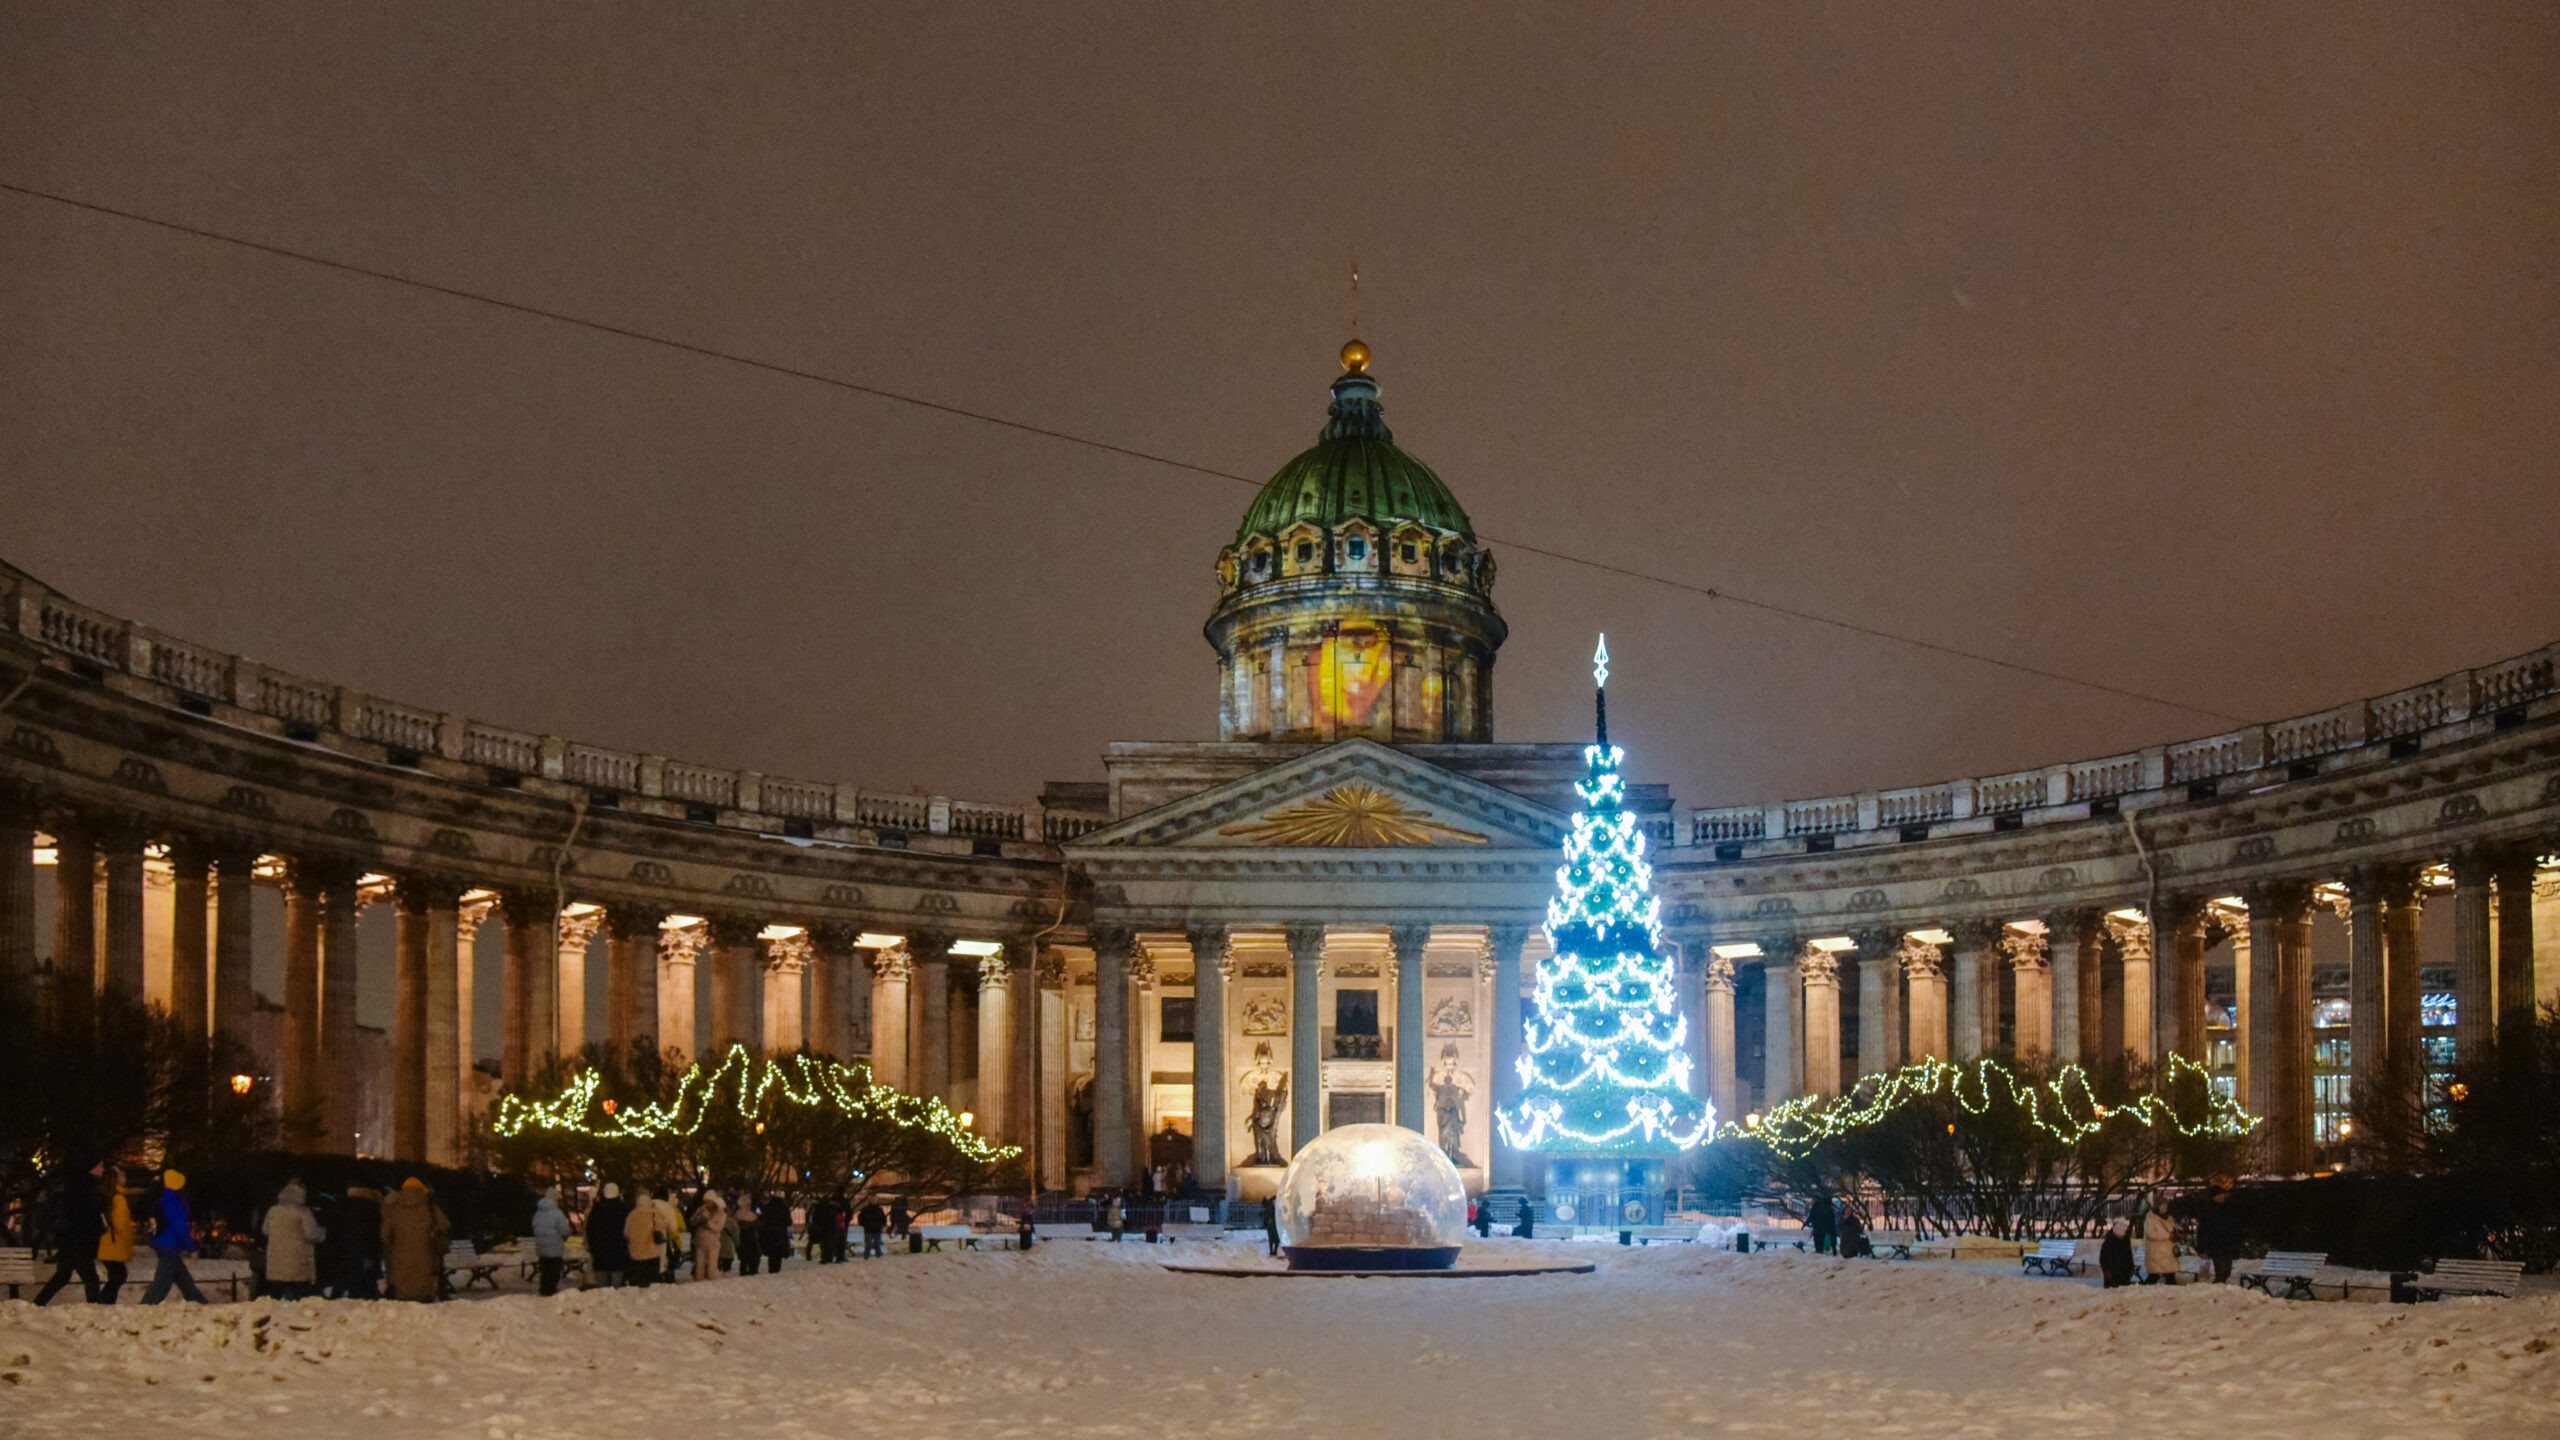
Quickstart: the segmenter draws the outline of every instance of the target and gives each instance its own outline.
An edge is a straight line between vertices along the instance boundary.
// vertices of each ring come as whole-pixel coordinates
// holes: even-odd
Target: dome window
[[[1415,544],[1408,542],[1401,545],[1401,559],[1404,564],[1410,565],[1418,563],[1418,552]]]
[[[1347,542],[1347,551],[1349,559],[1355,562],[1365,561],[1367,553],[1367,543],[1364,538],[1354,537]]]
[[[1300,540],[1296,546],[1296,561],[1301,564],[1312,563],[1314,556],[1314,546],[1312,541]]]

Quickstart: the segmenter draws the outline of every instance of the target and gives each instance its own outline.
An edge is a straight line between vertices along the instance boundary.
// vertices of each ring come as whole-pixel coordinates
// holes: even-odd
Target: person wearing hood
[[[2130,1237],[2130,1223],[2122,1216],[2109,1221],[2099,1252],[2099,1263],[2103,1288],[2115,1288],[2132,1285],[2135,1271],[2134,1253]]]
[[[738,1273],[745,1277],[757,1273],[761,1250],[761,1212],[753,1193],[741,1190],[730,1200],[727,1226],[728,1254],[738,1262]]]
[[[532,1223],[539,1296],[556,1295],[565,1266],[567,1242],[574,1229],[558,1198],[557,1186],[545,1191],[537,1203]]]
[[[381,1204],[379,1239],[388,1269],[392,1299],[427,1303],[439,1299],[446,1252],[450,1237],[450,1223],[444,1212],[434,1203],[424,1180],[413,1176]]]
[[[50,1236],[56,1252],[55,1273],[38,1292],[33,1303],[40,1307],[49,1303],[75,1277],[81,1280],[84,1298],[96,1304],[101,1289],[95,1261],[107,1231],[107,1216],[99,1194],[103,1172],[66,1163],[55,1171],[54,1212]]]
[[[2180,1271],[2176,1243],[2176,1222],[2170,1211],[2170,1203],[2166,1191],[2155,1191],[2142,1218],[2142,1253],[2145,1284],[2177,1285]]]
[[[646,1288],[659,1278],[667,1233],[660,1203],[653,1199],[647,1186],[635,1184],[633,1199],[622,1222],[626,1263],[625,1273],[633,1287]],[[591,1219],[591,1248],[594,1231]]]
[[[265,1295],[288,1299],[304,1298],[317,1292],[316,1247],[326,1236],[306,1201],[306,1189],[298,1179],[284,1184],[261,1225],[265,1240]]]
[[[717,1188],[706,1186],[690,1219],[693,1255],[693,1277],[697,1282],[718,1279],[721,1272],[720,1260],[727,1223],[727,1208]]]
[[[160,1304],[174,1286],[183,1299],[199,1304],[206,1303],[186,1267],[186,1256],[195,1252],[196,1242],[191,1210],[185,1191],[185,1176],[174,1168],[163,1171],[159,1226],[149,1243],[154,1252],[155,1273],[140,1302],[146,1305]]]
[[[767,1273],[779,1273],[785,1259],[792,1251],[791,1236],[792,1210],[787,1197],[767,1195],[762,1202],[757,1221],[757,1250],[764,1258]]]
[[[97,1243],[98,1261],[103,1274],[97,1297],[99,1304],[114,1305],[125,1282],[137,1243],[137,1226],[124,1190],[124,1173],[118,1166],[108,1165],[99,1179],[98,1190],[106,1216],[106,1226]]]
[[[625,1229],[634,1207],[623,1199],[617,1183],[606,1181],[586,1217],[587,1246],[591,1276],[595,1285],[605,1288],[619,1288],[624,1284],[631,1253]]]

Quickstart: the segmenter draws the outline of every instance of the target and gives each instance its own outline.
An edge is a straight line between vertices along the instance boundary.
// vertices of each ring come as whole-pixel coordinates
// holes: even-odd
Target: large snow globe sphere
[[[1289,1164],[1279,1187],[1276,1219],[1291,1270],[1344,1270],[1445,1269],[1455,1265],[1466,1229],[1467,1197],[1460,1173],[1441,1150],[1414,1131],[1387,1124],[1359,1124],[1333,1128],[1302,1148]]]

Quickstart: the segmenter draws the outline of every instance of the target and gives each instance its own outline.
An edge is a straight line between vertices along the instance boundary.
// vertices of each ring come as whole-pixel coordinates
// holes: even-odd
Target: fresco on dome
[[[1320,711],[1342,729],[1366,730],[1390,719],[1386,706],[1391,675],[1390,646],[1386,635],[1376,629],[1338,631],[1324,641],[1316,673]]]

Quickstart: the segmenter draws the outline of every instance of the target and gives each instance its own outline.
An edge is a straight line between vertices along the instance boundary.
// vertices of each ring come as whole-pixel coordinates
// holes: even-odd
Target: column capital
[[[604,927],[607,915],[600,909],[576,914],[562,913],[558,923],[558,944],[565,951],[583,951]]]
[[[1427,946],[1434,927],[1426,923],[1403,923],[1390,926],[1388,930],[1389,945],[1394,956],[1401,962],[1408,959],[1418,962]]]
[[[1855,931],[1852,936],[1861,960],[1878,959],[1898,953],[1902,947],[1906,932],[1897,929],[1879,927]]]
[[[1732,992],[1735,987],[1735,968],[1732,960],[1710,953],[1704,967],[1704,987],[1710,991]]]
[[[1825,987],[1836,988],[1838,962],[1833,953],[1819,949],[1808,942],[1799,953],[1797,963],[1803,978],[1803,982],[1808,988]]]
[[[1126,959],[1135,948],[1136,930],[1123,922],[1090,922],[1086,928],[1088,942],[1098,958],[1109,956]]]
[[[799,935],[777,937],[763,942],[764,947],[763,964],[768,971],[783,972],[806,968],[815,952],[814,944],[805,932]]]
[[[191,832],[179,832],[171,836],[168,845],[168,859],[174,875],[180,878],[201,880],[208,875],[215,860],[215,846],[204,836]]]
[[[2042,915],[2049,944],[2067,942],[2075,945],[2092,938],[2098,933],[2100,911],[2085,907],[2066,907]]]
[[[1947,927],[1959,948],[1976,951],[1995,949],[2000,946],[2006,933],[2006,926],[2001,920],[1979,917],[1970,917],[1955,921]]]
[[[1507,958],[1517,961],[1533,927],[1525,924],[1511,923],[1498,923],[1489,927],[1488,934],[1489,950],[1493,958],[1498,961]]]
[[[2447,863],[2457,887],[2485,886],[2492,883],[2500,856],[2495,847],[2474,844],[2457,848]]]
[[[2134,961],[2147,961],[2152,958],[2154,940],[2151,923],[2147,920],[2137,921],[2110,916],[2105,921],[2106,934],[2118,947],[2124,959]]]
[[[1046,990],[1064,990],[1068,984],[1067,963],[1063,953],[1054,947],[1041,947],[1033,967],[1037,987]]]
[[[878,980],[904,984],[913,977],[913,959],[902,945],[880,948],[873,951],[869,961],[870,968]]]
[[[298,855],[289,858],[284,869],[283,881],[288,893],[315,897],[330,889],[355,885],[363,871],[353,860],[341,856],[322,854],[318,855]]]
[[[1905,934],[1901,939],[1896,955],[1905,975],[1912,978],[1934,978],[1943,975],[1943,961],[1939,946],[1919,939],[1916,935]]]
[[[2011,929],[2004,931],[2000,944],[2003,956],[2015,971],[2041,971],[2050,967],[2050,944],[2048,935]]]
[[[999,953],[979,958],[977,966],[977,982],[981,991],[1002,989],[1007,985],[1012,968],[1010,961],[1005,955]]]
[[[2253,922],[2264,920],[2276,923],[2289,923],[2307,919],[2312,905],[2313,889],[2309,883],[2295,880],[2269,880],[2250,884],[2243,891]]]
[[[1294,962],[1303,965],[1320,964],[1325,941],[1326,927],[1319,922],[1293,921],[1283,925],[1284,938]]]
[[[1185,935],[1196,965],[1222,964],[1228,953],[1231,941],[1230,927],[1225,923],[1217,921],[1195,921],[1185,924]]]

